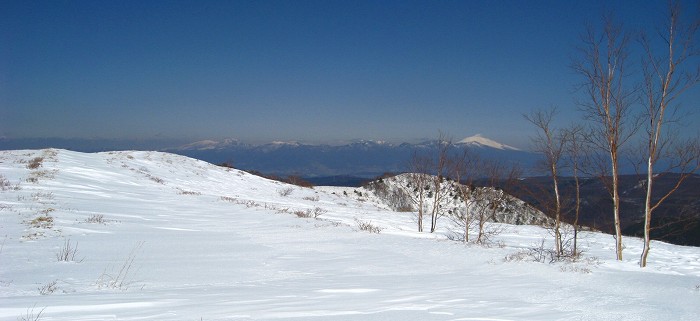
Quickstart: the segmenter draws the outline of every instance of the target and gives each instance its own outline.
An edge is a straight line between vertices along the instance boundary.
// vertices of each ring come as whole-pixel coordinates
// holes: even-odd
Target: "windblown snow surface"
[[[0,199],[0,319],[5,320],[369,320],[698,320],[700,316],[700,249],[654,242],[648,268],[638,268],[641,240],[625,237],[625,261],[614,261],[613,236],[597,233],[583,233],[580,242],[585,254],[579,262],[538,263],[527,259],[506,259],[544,242],[551,248],[550,232],[539,227],[491,224],[501,230],[488,247],[448,240],[450,220],[441,219],[437,233],[418,233],[413,213],[396,213],[375,205],[372,200],[344,196],[341,189],[296,187],[176,155],[154,152],[116,152],[87,154],[58,150],[0,152],[0,173],[4,178]],[[381,228],[381,233],[369,233],[358,228],[358,221]],[[67,262],[56,259],[66,246],[74,251]],[[318,218],[299,218],[294,212],[321,213]]]

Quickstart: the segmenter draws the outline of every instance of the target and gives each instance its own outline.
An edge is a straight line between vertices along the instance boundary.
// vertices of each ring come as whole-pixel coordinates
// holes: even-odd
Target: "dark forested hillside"
[[[654,212],[653,221],[655,228],[652,232],[652,238],[678,244],[700,246],[700,175],[693,175],[686,180],[674,194]],[[580,224],[609,233],[613,231],[612,202],[604,183],[598,178],[581,179],[581,195],[582,203],[580,219]],[[646,190],[645,177],[638,175],[624,175],[620,177],[621,211],[621,219],[624,234],[639,236],[643,233],[644,202]],[[523,178],[510,192],[520,198],[546,212],[547,204],[551,204],[552,186],[550,178],[546,177]],[[567,209],[564,214],[565,221],[573,222],[574,214],[573,210],[575,191],[575,186],[573,178],[565,177],[560,179],[560,187],[564,196]],[[678,174],[668,173],[657,177],[655,183],[654,198],[658,199],[676,183]]]

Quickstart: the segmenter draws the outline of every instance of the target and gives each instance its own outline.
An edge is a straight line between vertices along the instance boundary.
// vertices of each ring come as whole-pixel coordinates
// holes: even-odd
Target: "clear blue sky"
[[[605,9],[614,9],[629,27],[640,28],[644,21],[659,21],[667,1],[385,1],[320,1],[1,1],[0,6],[0,136],[12,138],[27,137],[177,139],[193,140],[231,137],[247,141],[296,140],[311,142],[328,142],[358,138],[403,141],[436,136],[440,129],[458,139],[478,133],[505,143],[523,147],[533,131],[521,115],[537,107],[560,106],[562,123],[577,119],[571,91],[579,79],[568,67],[586,22],[597,23]]]

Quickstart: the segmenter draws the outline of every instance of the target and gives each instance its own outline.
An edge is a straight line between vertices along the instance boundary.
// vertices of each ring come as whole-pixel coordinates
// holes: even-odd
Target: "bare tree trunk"
[[[563,256],[563,249],[561,231],[561,203],[559,191],[559,187],[556,166],[552,164],[552,178],[554,187],[555,201],[555,210],[556,214],[555,223],[555,247],[558,256]]]
[[[615,229],[616,251],[617,260],[622,260],[622,253],[623,249],[620,216],[620,207],[618,157],[619,149],[635,132],[639,128],[638,119],[631,115],[631,97],[634,92],[624,85],[626,67],[627,49],[630,37],[628,33],[624,33],[621,27],[613,22],[611,18],[606,16],[603,20],[603,28],[602,33],[599,37],[591,27],[583,38],[584,45],[581,49],[581,61],[573,63],[573,67],[576,72],[583,76],[585,81],[582,85],[588,99],[579,102],[580,107],[591,124],[591,131],[593,135],[589,140],[590,144],[607,153],[609,157],[612,180],[611,186],[606,185],[613,201],[613,213]],[[601,179],[606,177],[607,173],[600,172]]]
[[[469,224],[470,226],[469,217],[469,212],[468,214],[469,209],[466,205],[465,207],[464,222],[464,232],[463,243],[465,243],[465,244],[469,242]]]
[[[438,214],[441,209],[441,203],[440,205],[441,200],[439,195],[441,194],[441,181],[440,183],[441,177],[437,175],[433,180],[434,184],[433,185],[434,189],[432,210],[431,211],[431,224],[430,233],[434,233],[437,227],[437,222]]]
[[[474,187],[462,185],[459,181],[457,182],[460,183],[459,187],[461,195],[464,205],[464,213],[462,219],[464,226],[464,231],[463,242],[468,244],[469,240],[469,229],[472,219],[470,213],[471,206],[471,202],[473,202],[471,195],[474,191],[471,189]]]
[[[555,250],[558,257],[564,254],[561,231],[561,200],[559,186],[558,168],[562,156],[566,141],[566,136],[562,131],[553,129],[551,124],[556,113],[556,108],[535,111],[528,115],[523,115],[526,119],[538,128],[537,136],[532,139],[536,149],[534,150],[544,155],[544,164],[552,180],[554,195],[554,211],[555,225],[554,229],[555,239]]]
[[[575,183],[575,217],[573,225],[574,227],[574,233],[572,255],[574,256],[578,256],[578,250],[577,245],[579,225],[580,209],[581,205],[580,190],[580,183],[578,175],[578,169],[574,166],[573,172],[573,176]]]
[[[652,51],[650,43],[643,35],[642,40],[646,53],[644,73],[644,92],[647,105],[647,116],[649,121],[647,155],[646,154],[647,184],[645,205],[644,244],[640,260],[640,267],[646,267],[650,247],[653,211],[669,196],[674,192],[687,177],[698,168],[698,153],[693,151],[693,143],[688,143],[680,147],[674,155],[678,158],[673,165],[680,175],[675,186],[656,202],[652,201],[655,176],[655,167],[657,160],[661,157],[669,142],[662,130],[669,123],[666,117],[666,111],[678,96],[700,81],[700,71],[686,72],[677,69],[688,59],[699,54],[694,48],[695,37],[700,20],[693,21],[687,26],[682,26],[679,21],[681,12],[679,2],[670,2],[669,7],[669,18],[667,26],[667,34],[662,37],[668,47],[664,57],[660,59],[655,57]]]
[[[572,171],[572,175],[574,180],[575,195],[574,196],[574,219],[573,226],[574,232],[571,256],[575,257],[579,255],[577,243],[578,239],[579,223],[581,204],[581,186],[579,176],[579,169],[583,166],[582,154],[586,154],[583,150],[581,139],[583,128],[578,125],[572,125],[565,130],[565,147],[569,165]]]
[[[480,206],[477,219],[478,219],[478,231],[477,238],[475,242],[478,244],[482,244],[484,241],[485,224],[487,219],[486,215],[486,211],[488,208],[488,204],[491,204],[489,203],[482,203]],[[482,198],[484,197],[483,193],[485,193],[484,188],[482,188],[482,190],[478,193],[482,194],[478,197]],[[484,201],[484,199],[481,200]]]
[[[445,178],[445,172],[448,165],[449,151],[452,144],[450,139],[449,139],[441,132],[438,138],[438,151],[435,166],[436,175],[433,179],[434,192],[433,199],[433,205],[431,213],[431,227],[430,232],[433,233],[437,227],[437,222],[442,210],[442,202],[444,197],[442,188],[442,184]]]
[[[423,232],[423,204],[424,204],[422,187],[419,187],[419,192],[418,211],[418,230],[419,232]]]
[[[410,172],[408,175],[408,185],[404,191],[410,197],[412,202],[417,206],[417,225],[419,232],[423,232],[424,228],[423,223],[424,215],[425,193],[425,188],[428,184],[429,177],[428,172],[431,166],[430,159],[414,152],[413,156],[409,165]]]
[[[456,215],[457,224],[463,224],[463,243],[469,243],[469,229],[471,222],[470,210],[472,206],[473,200],[472,193],[474,192],[472,184],[474,176],[475,168],[478,166],[476,156],[470,154],[468,149],[464,149],[462,155],[459,157],[455,157],[454,161],[451,162],[451,168],[456,184],[458,193],[461,198],[464,205],[464,213],[460,215]]]
[[[616,257],[619,261],[623,260],[623,247],[621,226],[620,217],[620,210],[619,181],[617,158],[617,150],[611,153],[612,165],[613,197],[613,204],[615,236],[616,252]]]
[[[645,267],[647,262],[647,258],[649,253],[650,247],[651,218],[652,218],[651,202],[653,186],[653,167],[654,161],[650,155],[647,162],[647,184],[645,204],[644,232],[644,243],[642,252],[640,260],[640,267]]]

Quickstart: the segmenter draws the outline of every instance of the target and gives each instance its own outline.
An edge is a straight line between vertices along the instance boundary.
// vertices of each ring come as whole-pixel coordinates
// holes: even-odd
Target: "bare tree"
[[[555,224],[554,228],[555,240],[555,251],[557,256],[563,256],[563,249],[561,231],[561,215],[562,209],[559,185],[559,170],[565,144],[565,138],[562,131],[552,128],[552,123],[553,119],[556,114],[556,108],[551,108],[547,110],[538,110],[524,116],[528,121],[537,127],[538,131],[536,136],[532,138],[534,146],[534,151],[541,153],[544,157],[543,159],[546,169],[552,180],[554,195],[554,212]]]
[[[579,223],[581,204],[581,193],[580,189],[581,185],[579,176],[583,166],[585,166],[585,147],[582,140],[583,128],[577,125],[573,125],[565,130],[566,142],[565,146],[566,158],[570,168],[574,181],[574,186],[575,190],[573,210],[574,212],[574,218],[573,225],[574,231],[571,255],[575,257],[578,256],[579,252],[577,246]]]
[[[645,267],[650,249],[650,236],[653,211],[674,192],[675,192],[685,179],[698,169],[698,158],[697,141],[680,142],[668,133],[667,127],[676,122],[673,116],[677,111],[676,99],[682,94],[700,81],[700,69],[696,64],[695,68],[683,69],[689,59],[700,54],[695,45],[695,39],[700,22],[697,18],[690,25],[682,25],[680,21],[681,8],[678,2],[671,2],[669,6],[669,17],[662,37],[665,45],[664,54],[660,56],[655,55],[651,41],[643,34],[641,40],[646,53],[643,63],[644,78],[643,85],[644,116],[646,123],[646,136],[647,140],[646,153],[646,194],[644,224],[644,244],[639,267]],[[673,159],[667,171],[673,170],[680,172],[676,183],[657,200],[652,199],[656,168],[659,158],[672,155]]]
[[[515,183],[520,175],[520,169],[515,165],[507,166],[497,161],[481,162],[487,181],[487,186],[474,188],[472,192],[472,198],[476,204],[476,213],[475,219],[478,226],[478,233],[475,242],[479,244],[483,244],[487,242],[489,237],[496,232],[486,230],[486,223],[490,218],[494,218],[497,212],[510,197],[504,190],[510,189]]]
[[[599,34],[590,26],[582,37],[583,46],[579,48],[581,59],[574,62],[572,66],[575,71],[583,77],[581,88],[586,98],[578,102],[580,108],[591,125],[591,131],[593,135],[588,141],[609,156],[611,184],[608,189],[612,197],[616,244],[616,258],[621,261],[623,248],[620,218],[619,171],[619,164],[620,148],[634,133],[638,127],[631,112],[633,92],[625,83],[629,41],[630,37],[628,33],[623,32],[621,25],[615,23],[611,16],[604,16],[603,21],[603,31]],[[601,173],[602,178],[608,173]]]
[[[447,172],[450,159],[449,158],[449,152],[451,145],[452,147],[451,139],[447,138],[442,132],[439,135],[437,143],[437,153],[436,158],[433,164],[434,164],[435,175],[432,180],[433,190],[431,217],[431,225],[430,232],[432,233],[436,230],[438,218],[442,215],[443,205],[443,201],[447,194],[447,190],[443,189],[443,184],[447,177]]]
[[[474,219],[470,214],[474,201],[471,196],[475,191],[473,181],[476,177],[476,173],[480,163],[478,157],[474,154],[470,153],[468,149],[464,149],[461,155],[456,157],[452,163],[452,172],[456,183],[457,191],[462,202],[465,210],[453,213],[453,221],[463,228],[463,243],[469,243],[469,229]]]
[[[418,231],[423,233],[423,221],[425,206],[424,206],[427,194],[426,189],[429,189],[431,178],[429,174],[432,162],[430,158],[426,156],[420,155],[415,151],[409,165],[409,172],[407,175],[407,186],[405,187],[405,194],[409,196],[412,203],[417,207],[417,217]]]

